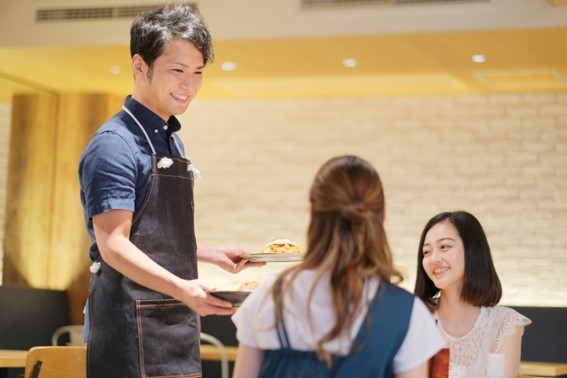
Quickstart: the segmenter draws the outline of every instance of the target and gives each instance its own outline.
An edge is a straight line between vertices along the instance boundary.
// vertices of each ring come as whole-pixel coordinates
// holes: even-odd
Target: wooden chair
[[[24,377],[27,378],[86,378],[86,346],[39,346],[29,349],[26,360],[25,372]]]
[[[215,346],[218,350],[220,355],[221,373],[222,378],[229,378],[229,362],[227,353],[226,348],[222,342],[217,338],[209,334],[201,332],[200,336],[202,341],[206,342]]]

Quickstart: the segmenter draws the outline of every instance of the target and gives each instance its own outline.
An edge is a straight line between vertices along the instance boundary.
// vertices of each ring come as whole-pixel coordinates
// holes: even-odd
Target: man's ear
[[[133,74],[135,77],[139,77],[140,75],[144,76],[147,68],[147,66],[145,62],[142,57],[138,54],[135,54],[132,58],[132,70]]]

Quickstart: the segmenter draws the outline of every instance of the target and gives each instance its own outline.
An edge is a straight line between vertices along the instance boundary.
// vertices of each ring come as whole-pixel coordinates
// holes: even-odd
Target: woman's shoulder
[[[531,320],[513,309],[505,306],[498,305],[491,307],[482,307],[482,311],[486,312],[488,320],[493,320],[501,324],[509,324],[513,326],[526,326],[531,324]]]
[[[518,332],[523,333],[523,328],[531,323],[531,320],[521,314],[515,310],[504,306],[494,306],[492,307],[482,307],[481,309],[484,314],[484,324],[480,325],[482,327],[492,336],[492,350],[498,350],[501,346],[505,338],[513,335]]]

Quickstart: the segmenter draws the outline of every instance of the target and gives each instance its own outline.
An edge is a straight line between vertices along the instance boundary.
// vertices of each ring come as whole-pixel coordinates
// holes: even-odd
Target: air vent
[[[154,10],[164,5],[162,4],[158,4],[154,5],[134,6],[97,7],[65,8],[36,9],[36,22],[40,23],[45,22],[70,21],[81,20],[102,20],[130,18],[135,18],[140,12]]]
[[[489,3],[493,0],[302,0],[302,8],[311,8],[335,6],[351,6],[368,5],[391,6],[427,5],[430,4],[452,4],[475,3]]]

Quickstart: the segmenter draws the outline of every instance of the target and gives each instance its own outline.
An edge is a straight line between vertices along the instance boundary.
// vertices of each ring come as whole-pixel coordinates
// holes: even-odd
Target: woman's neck
[[[446,332],[454,337],[460,337],[465,335],[473,328],[480,311],[480,307],[464,302],[460,299],[460,293],[454,292],[442,292],[439,301],[437,310],[439,321]]]

